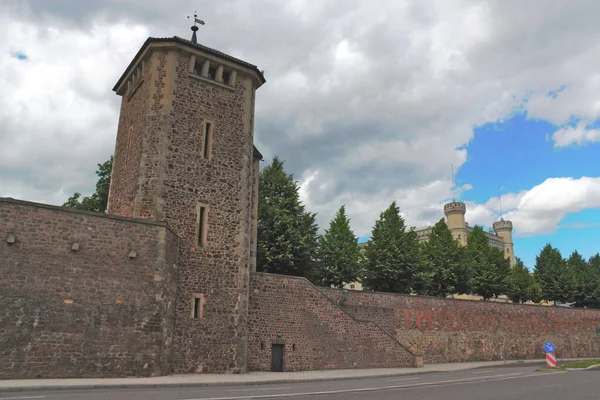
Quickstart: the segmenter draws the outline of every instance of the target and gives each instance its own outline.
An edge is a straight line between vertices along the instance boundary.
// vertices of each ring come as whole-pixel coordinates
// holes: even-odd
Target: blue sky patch
[[[600,146],[596,144],[555,148],[553,142],[547,138],[560,128],[545,121],[528,119],[526,113],[522,113],[503,123],[490,123],[475,129],[474,140],[467,146],[468,160],[457,173],[457,185],[470,184],[474,187],[464,193],[461,200],[484,203],[498,194],[498,187],[502,187],[502,193],[516,193],[533,188],[549,178],[564,177],[580,178],[584,176],[593,177],[600,177]],[[577,250],[587,258],[600,251],[600,209],[588,209],[566,215],[560,223],[555,233],[525,237],[514,236],[515,252],[532,271],[535,264],[535,257],[547,242],[558,248],[566,258],[572,251]],[[549,197],[548,202],[554,201]]]
[[[27,55],[25,53],[18,51],[16,52],[11,52],[11,56],[20,60],[24,61],[28,59]]]

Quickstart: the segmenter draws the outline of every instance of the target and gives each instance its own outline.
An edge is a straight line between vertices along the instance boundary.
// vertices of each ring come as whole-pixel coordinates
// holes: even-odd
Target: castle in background
[[[466,203],[454,201],[444,205],[444,212],[448,228],[451,232],[454,238],[462,246],[466,246],[468,235],[472,232],[473,228],[465,221],[466,207]],[[513,227],[512,222],[502,219],[493,223],[493,231],[485,232],[490,245],[502,251],[505,257],[510,259],[510,266],[514,265],[515,261],[514,252],[514,246],[512,238],[512,231]],[[428,240],[432,230],[432,226],[428,226],[415,229],[419,241],[424,242]],[[344,285],[344,289],[362,291],[363,287],[361,282],[352,282]],[[483,297],[472,295],[455,295],[450,297],[471,300],[479,300]],[[506,302],[510,301],[506,296],[502,296],[499,301]],[[363,249],[367,242],[363,242],[358,245]],[[494,299],[491,301],[496,301],[499,299]]]
[[[473,228],[465,221],[466,203],[454,201],[444,205],[444,211],[447,225],[453,236],[462,246],[466,246],[468,235],[472,232]],[[493,223],[493,229],[485,233],[489,241],[490,246],[500,249],[506,258],[510,259],[510,266],[514,265],[515,261],[512,234],[513,225],[511,221],[501,219]],[[427,241],[433,227],[429,226],[416,229],[419,241]]]

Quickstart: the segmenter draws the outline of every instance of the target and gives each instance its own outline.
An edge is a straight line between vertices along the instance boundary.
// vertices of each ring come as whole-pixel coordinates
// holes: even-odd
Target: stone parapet
[[[507,220],[502,219],[499,221],[497,221],[493,223],[493,227],[494,231],[498,232],[503,231],[512,231],[513,227],[513,226],[512,222]]]
[[[447,216],[453,214],[458,214],[465,215],[466,211],[466,204],[462,202],[452,202],[444,205],[444,214]]]

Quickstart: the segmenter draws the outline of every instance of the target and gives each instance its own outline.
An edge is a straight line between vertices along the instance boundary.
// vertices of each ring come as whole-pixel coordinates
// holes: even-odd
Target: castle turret
[[[510,259],[511,266],[515,264],[514,254],[514,250],[512,236],[512,232],[513,226],[511,221],[507,221],[502,218],[500,220],[493,223],[493,228],[497,235],[503,239],[504,243],[504,257]]]
[[[448,203],[444,205],[444,213],[447,219],[447,225],[453,236],[455,240],[456,240],[463,246],[467,244],[467,235],[465,219],[466,207],[465,203],[459,202],[453,201],[455,202]]]

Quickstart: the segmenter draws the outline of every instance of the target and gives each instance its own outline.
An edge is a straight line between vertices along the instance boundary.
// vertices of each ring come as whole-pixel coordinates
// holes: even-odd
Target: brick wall
[[[258,273],[252,273],[251,278],[251,290],[248,323],[248,370],[271,370],[271,344],[284,344],[284,371],[357,368],[411,367],[416,365],[417,359],[390,335],[373,322],[356,320],[346,313],[304,278]]]
[[[379,293],[340,290],[323,288],[322,291],[334,301],[341,301],[345,310],[356,317],[372,319],[416,352],[423,355],[425,363],[438,363],[509,359],[538,359],[544,357],[543,344],[547,341],[555,342],[558,357],[600,357],[600,337],[596,333],[600,326],[600,310],[587,310],[559,307],[508,304]]]
[[[0,198],[0,378],[33,378],[136,376],[147,376],[169,373],[173,325],[173,303],[176,287],[175,266],[179,239],[164,225],[137,221],[39,204]],[[74,243],[79,244],[79,251],[71,250]],[[136,252],[136,258],[128,258],[131,250]],[[7,243],[13,235],[15,243]]]

